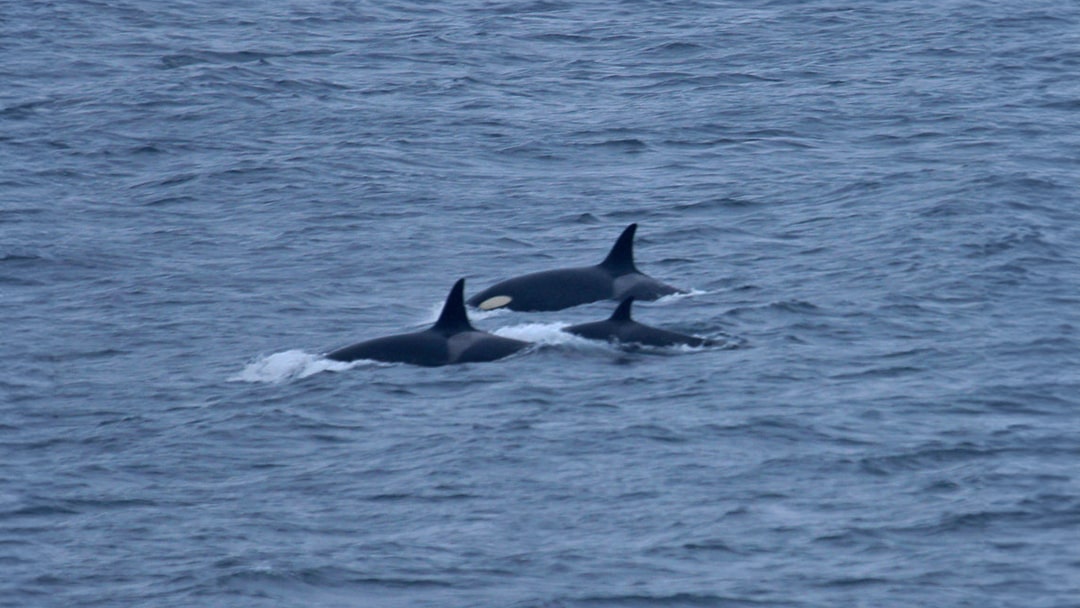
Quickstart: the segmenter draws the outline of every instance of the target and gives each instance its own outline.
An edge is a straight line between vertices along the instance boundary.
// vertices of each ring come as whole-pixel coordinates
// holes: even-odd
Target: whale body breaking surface
[[[633,240],[637,227],[636,223],[629,225],[621,234],[605,259],[598,265],[541,271],[504,280],[472,296],[468,301],[469,305],[485,311],[504,308],[516,311],[555,311],[593,302],[610,299],[619,300],[632,296],[639,300],[652,301],[664,296],[686,292],[640,272],[634,263]]]
[[[334,350],[326,355],[328,359],[347,362],[362,360],[409,363],[424,366],[438,366],[458,363],[491,361],[508,356],[527,347],[531,343],[499,336],[478,330],[469,322],[464,304],[464,279],[459,279],[452,288],[445,302],[439,318],[430,328],[422,331],[376,338]]]

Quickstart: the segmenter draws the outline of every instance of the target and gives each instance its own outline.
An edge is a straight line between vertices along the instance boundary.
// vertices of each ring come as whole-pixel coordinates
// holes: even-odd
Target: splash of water
[[[324,371],[341,371],[356,366],[355,362],[348,363],[330,360],[320,355],[315,355],[299,350],[289,350],[262,357],[250,363],[240,372],[228,380],[232,381],[258,383],[279,383],[311,376]]]

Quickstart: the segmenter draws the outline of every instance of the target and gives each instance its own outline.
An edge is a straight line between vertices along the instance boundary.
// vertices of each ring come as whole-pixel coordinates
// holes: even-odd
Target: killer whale
[[[696,347],[718,345],[716,341],[705,338],[678,333],[649,326],[634,321],[631,316],[631,308],[635,298],[631,295],[621,302],[608,320],[575,325],[563,328],[564,331],[589,339],[658,347],[666,347],[683,345]]]
[[[424,366],[437,366],[460,363],[490,361],[502,358],[519,351],[531,344],[526,342],[498,336],[475,329],[469,321],[464,304],[464,279],[459,279],[451,289],[438,319],[430,328],[417,332],[393,335],[372,339],[335,350],[325,355],[328,359],[346,362],[364,359],[386,362],[398,362]]]
[[[517,311],[554,311],[592,302],[609,299],[620,300],[629,296],[648,301],[685,291],[661,282],[639,271],[634,264],[633,241],[638,224],[634,223],[625,228],[606,257],[599,265],[558,269],[527,274],[502,281],[476,294],[468,300],[468,305],[484,310],[506,308]]]

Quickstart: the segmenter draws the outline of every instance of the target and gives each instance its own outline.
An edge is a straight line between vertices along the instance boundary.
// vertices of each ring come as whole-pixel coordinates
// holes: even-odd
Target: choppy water
[[[3,2],[0,18],[0,253],[0,606],[454,606],[571,607],[716,606],[1080,606],[1080,341],[1080,6],[1062,2],[404,2],[134,2]],[[611,302],[547,314],[495,313],[474,318],[481,328],[540,343],[505,361],[434,369],[327,362],[318,353],[363,338],[416,329],[433,320],[450,284],[463,275],[472,291],[521,272],[597,262],[630,222],[640,222],[637,256],[641,269],[694,294],[635,307],[643,323],[727,340],[729,348],[632,353],[563,336],[560,326],[607,317]]]

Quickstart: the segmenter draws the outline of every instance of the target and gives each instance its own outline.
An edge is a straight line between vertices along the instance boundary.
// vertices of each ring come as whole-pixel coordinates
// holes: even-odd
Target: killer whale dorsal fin
[[[634,300],[634,296],[627,296],[618,306],[609,319],[609,321],[620,322],[627,322],[632,321],[631,314],[631,308]]]
[[[444,304],[441,314],[431,329],[447,332],[458,332],[474,330],[468,318],[464,303],[464,278],[457,281],[450,291]]]
[[[601,262],[600,266],[608,270],[619,273],[637,272],[637,270],[634,264],[633,253],[633,240],[637,227],[637,223],[631,223],[621,234],[605,259]]]

